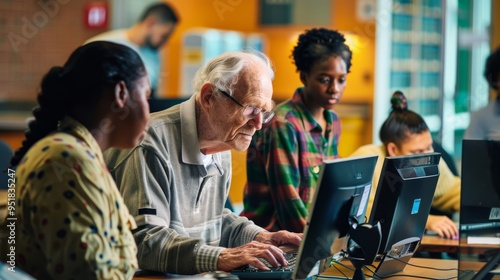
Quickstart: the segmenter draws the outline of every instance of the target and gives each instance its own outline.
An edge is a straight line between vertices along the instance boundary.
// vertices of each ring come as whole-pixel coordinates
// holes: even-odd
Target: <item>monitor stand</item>
[[[380,277],[387,276],[394,273],[402,271],[410,260],[417,248],[421,239],[417,237],[412,237],[403,240],[391,246],[391,250],[383,254],[382,259],[376,269],[375,274]]]
[[[364,223],[362,224],[352,223],[349,232],[349,238],[347,251],[348,253],[348,258],[355,268],[355,271],[352,280],[366,280],[362,269],[365,265],[369,265],[373,263],[377,255],[381,241],[382,236],[380,223],[378,222],[374,225]]]

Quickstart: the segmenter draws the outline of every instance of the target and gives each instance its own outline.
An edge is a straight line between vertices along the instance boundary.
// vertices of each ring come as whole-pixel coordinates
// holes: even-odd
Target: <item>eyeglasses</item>
[[[252,105],[248,105],[244,106],[227,92],[217,88],[217,90],[236,104],[243,108],[244,108],[242,112],[243,116],[249,119],[252,119],[262,113],[262,117],[263,117],[262,123],[267,123],[274,117],[275,113],[274,111],[265,111],[258,107]]]

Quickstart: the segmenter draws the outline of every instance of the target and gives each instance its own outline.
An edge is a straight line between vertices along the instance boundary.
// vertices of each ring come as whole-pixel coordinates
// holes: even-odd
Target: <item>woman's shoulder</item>
[[[282,122],[294,122],[294,120],[298,120],[303,118],[304,116],[303,108],[292,100],[291,99],[286,101],[285,101],[277,106],[274,111],[275,111],[275,119]]]
[[[368,144],[366,145],[361,146],[352,153],[351,156],[358,156],[374,154],[381,156],[385,156],[385,152],[382,144]]]
[[[89,150],[88,144],[75,136],[67,133],[58,132],[49,135],[43,138],[33,145],[30,149],[27,154],[28,157],[31,156],[50,158],[54,160],[61,159],[65,159],[71,157],[76,157],[89,156],[92,154]]]

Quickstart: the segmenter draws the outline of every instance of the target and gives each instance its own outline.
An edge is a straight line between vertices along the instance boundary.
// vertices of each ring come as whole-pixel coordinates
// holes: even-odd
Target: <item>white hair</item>
[[[240,73],[253,63],[263,63],[266,67],[271,80],[274,78],[274,71],[273,66],[269,58],[264,53],[254,50],[247,50],[243,51],[236,51],[224,53],[212,59],[197,71],[193,80],[193,89],[195,94],[200,91],[203,84],[209,82],[219,89],[227,91],[228,93],[232,94],[232,88],[237,82]]]

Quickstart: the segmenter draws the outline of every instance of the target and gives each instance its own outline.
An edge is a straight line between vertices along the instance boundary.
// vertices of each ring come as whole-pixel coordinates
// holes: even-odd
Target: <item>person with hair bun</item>
[[[385,157],[427,153],[434,152],[433,145],[433,141],[428,127],[423,118],[418,114],[408,109],[406,98],[402,92],[397,91],[391,96],[392,111],[382,125],[379,132],[379,136],[382,143],[381,145],[372,144],[363,146],[358,149],[350,156],[379,155],[374,174],[372,186],[366,214],[370,214]],[[460,189],[461,181],[459,177],[454,175],[444,160],[440,160],[439,167],[439,176],[433,201],[431,213],[434,211],[441,214],[430,214],[425,229],[435,232],[440,236],[446,238],[458,238],[458,229],[456,224],[448,217],[460,210]]]
[[[11,160],[11,169],[15,169],[15,190],[16,208],[14,214],[8,213],[8,217],[16,216],[15,250],[17,265],[37,279],[131,279],[138,266],[136,255],[137,250],[131,230],[136,227],[133,217],[129,213],[105,164],[102,152],[110,147],[131,148],[144,137],[149,117],[149,107],[147,101],[150,94],[150,84],[143,62],[135,51],[126,46],[110,42],[96,41],[77,48],[70,56],[65,65],[52,67],[43,78],[37,98],[38,106],[33,110],[34,118],[29,124],[25,139]],[[8,233],[3,232],[1,236],[6,237]],[[1,230],[8,228],[3,224]]]
[[[303,86],[298,88],[290,99],[277,106],[275,119],[255,134],[247,153],[247,182],[245,187],[243,215],[270,231],[288,230],[295,232],[302,232],[306,224],[309,206],[311,205],[323,160],[337,158],[340,133],[340,119],[333,109],[343,96],[351,66],[352,53],[345,41],[344,35],[336,31],[323,28],[313,28],[300,35],[291,55]]]

